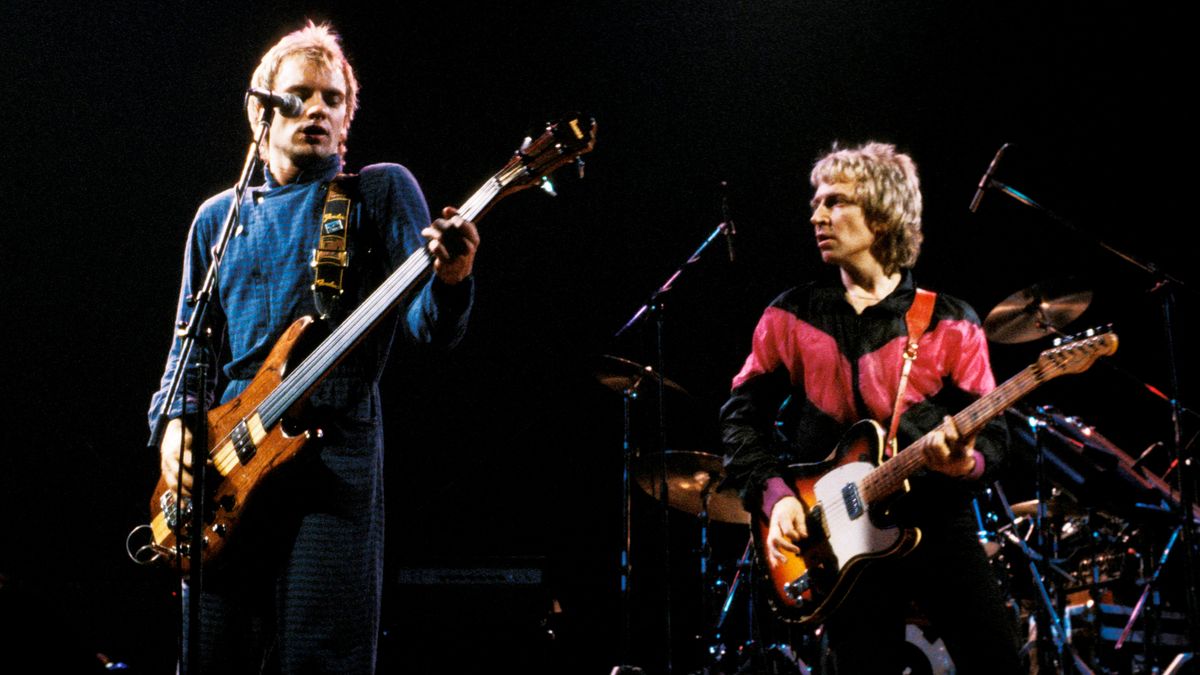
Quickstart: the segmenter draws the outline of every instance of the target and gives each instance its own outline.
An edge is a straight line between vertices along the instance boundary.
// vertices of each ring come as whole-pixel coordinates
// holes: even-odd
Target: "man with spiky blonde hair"
[[[731,395],[721,412],[729,485],[740,489],[747,506],[766,526],[760,552],[773,564],[784,564],[789,555],[797,555],[813,524],[791,481],[791,463],[824,461],[853,422],[869,418],[887,426],[898,409],[898,448],[934,430],[923,456],[928,472],[913,479],[913,491],[891,510],[899,524],[920,527],[924,538],[909,556],[880,562],[867,569],[825,624],[831,648],[825,673],[900,673],[917,665],[905,660],[905,618],[914,598],[941,634],[960,673],[1013,673],[1017,671],[1016,636],[977,538],[971,508],[974,487],[1000,470],[1007,433],[1002,421],[988,426],[975,437],[961,438],[950,415],[995,387],[984,334],[977,315],[966,303],[944,294],[937,295],[903,391],[900,395],[907,332],[906,317],[918,294],[910,272],[920,251],[922,200],[915,162],[889,144],[868,143],[854,148],[835,149],[817,161],[810,175],[814,191],[810,221],[821,260],[835,268],[837,277],[790,289],[774,300],[759,319],[744,366],[733,379]]]
[[[251,77],[251,87],[274,91],[281,66],[289,57],[300,55],[307,60],[339,71],[345,84],[344,99],[346,108],[338,153],[344,156],[346,152],[345,140],[358,107],[358,97],[359,85],[353,68],[343,53],[338,37],[327,24],[316,25],[309,20],[305,27],[285,36],[265,54]],[[262,108],[262,102],[254,96],[247,99],[247,115],[252,133],[256,131]]]
[[[222,404],[242,394],[283,332],[300,316],[324,316],[336,324],[414,252],[424,246],[433,258],[434,277],[418,291],[402,317],[378,328],[313,391],[306,420],[324,432],[306,447],[304,456],[280,468],[255,490],[255,506],[239,526],[240,549],[233,560],[207,573],[200,597],[201,627],[186,630],[189,657],[198,648],[202,673],[312,673],[365,674],[374,673],[383,579],[383,441],[378,382],[395,334],[410,344],[453,346],[463,335],[473,296],[472,268],[479,237],[475,227],[447,206],[433,223],[420,187],[409,171],[396,163],[365,166],[355,176],[342,173],[347,134],[357,108],[358,82],[336,35],[328,26],[309,23],[272,46],[255,71],[250,85],[298,98],[302,108],[293,116],[275,113],[262,151],[263,183],[247,190],[239,207],[239,225],[224,257],[208,318],[216,343],[209,360],[218,366],[206,391],[217,391]],[[204,202],[189,231],[176,322],[188,319],[192,290],[200,288],[234,191],[228,189]],[[191,491],[191,434],[181,421],[183,402],[177,399],[169,406],[169,421],[160,446],[161,477],[170,490]],[[345,269],[336,294],[322,296],[311,262],[320,242],[345,230]],[[351,199],[344,219],[322,219],[334,181]],[[160,389],[152,398],[151,419],[161,407],[182,345],[174,339]],[[254,131],[263,107],[254,97],[246,110]],[[188,401],[189,409],[214,402]]]

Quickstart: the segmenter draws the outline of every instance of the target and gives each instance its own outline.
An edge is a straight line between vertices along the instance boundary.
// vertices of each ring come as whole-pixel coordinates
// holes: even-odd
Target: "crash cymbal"
[[[662,493],[662,475],[665,467],[667,490],[667,503],[674,508],[698,516],[703,508],[705,495],[708,501],[708,517],[714,521],[737,524],[750,524],[750,514],[745,511],[737,491],[728,489],[720,490],[716,489],[724,476],[723,463],[719,456],[697,451],[669,450],[664,453],[649,453],[638,458],[634,472],[637,483],[646,493],[659,500]]]
[[[656,383],[659,376],[651,366],[641,364],[620,357],[609,355],[603,355],[601,365],[596,369],[595,374],[600,383],[609,388],[621,393],[631,389],[642,392],[657,387]],[[683,387],[666,377],[662,377],[663,383],[665,387],[684,394],[688,393]]]
[[[1077,280],[1070,278],[1043,282],[1021,290],[1007,298],[990,311],[984,322],[985,333],[990,341],[999,343],[1012,344],[1036,340],[1056,333],[1083,313],[1092,300],[1092,292],[1081,287]]]

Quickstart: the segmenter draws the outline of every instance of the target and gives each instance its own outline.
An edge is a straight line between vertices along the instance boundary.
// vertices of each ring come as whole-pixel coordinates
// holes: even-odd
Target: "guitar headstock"
[[[1056,341],[1054,348],[1045,351],[1039,356],[1036,366],[1037,371],[1045,376],[1052,377],[1060,375],[1080,373],[1088,369],[1101,357],[1115,353],[1118,345],[1118,336],[1107,327],[1086,330],[1082,333]]]
[[[536,139],[527,138],[507,164],[495,177],[502,196],[537,185],[553,171],[577,159],[594,148],[596,123],[592,117],[584,115],[576,115],[548,123],[544,132]]]

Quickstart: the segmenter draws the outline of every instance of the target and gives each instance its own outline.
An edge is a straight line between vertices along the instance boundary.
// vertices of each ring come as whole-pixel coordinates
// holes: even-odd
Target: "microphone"
[[[1001,158],[1009,143],[1005,143],[1000,147],[979,183],[978,187],[970,204],[969,209],[972,214],[976,212],[984,194],[988,187],[997,165]]]
[[[728,255],[730,263],[736,262],[735,238],[736,234],[736,230],[734,222],[730,219],[728,205],[727,183],[723,180],[720,185],[722,189],[722,213],[723,221],[721,224],[721,228],[726,240]]]
[[[291,118],[300,116],[303,110],[303,103],[298,96],[288,93],[281,94],[255,87],[250,87],[247,91],[247,95],[256,97],[266,105],[276,107],[281,115]]]

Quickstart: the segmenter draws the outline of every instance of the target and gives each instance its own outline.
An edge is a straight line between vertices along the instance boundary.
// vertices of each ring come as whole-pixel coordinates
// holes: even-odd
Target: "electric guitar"
[[[905,488],[905,481],[924,464],[924,447],[931,442],[932,431],[884,462],[885,429],[872,419],[855,423],[824,462],[794,466],[793,487],[805,508],[808,537],[799,542],[800,554],[782,551],[786,559],[777,563],[766,552],[770,524],[758,514],[757,543],[760,563],[764,563],[774,592],[767,594],[769,602],[783,620],[801,624],[820,623],[842,601],[861,572],[874,560],[911,551],[919,543],[920,533],[915,528],[877,527],[872,510],[883,500]],[[1062,375],[1086,371],[1099,357],[1114,353],[1119,343],[1116,334],[1090,332],[1043,352],[1036,362],[952,417],[961,437],[973,436],[989,422],[1042,383]]]
[[[207,412],[209,451],[212,466],[205,518],[202,558],[204,565],[219,558],[230,539],[237,537],[238,525],[257,488],[268,475],[294,458],[318,430],[292,427],[296,416],[317,385],[398,305],[413,295],[428,279],[433,269],[432,256],[424,247],[415,252],[325,339],[306,355],[305,346],[315,341],[309,332],[316,319],[305,316],[295,321],[276,342],[254,379],[240,396]],[[595,141],[595,122],[591,118],[575,117],[551,123],[540,137],[526,140],[502,168],[482,185],[458,210],[463,219],[477,221],[499,200],[523,189],[539,185],[553,192],[547,178],[550,173],[593,149]],[[146,547],[152,560],[178,563],[185,573],[189,568],[192,515],[191,497],[179,499],[161,477],[151,497],[150,543]]]

